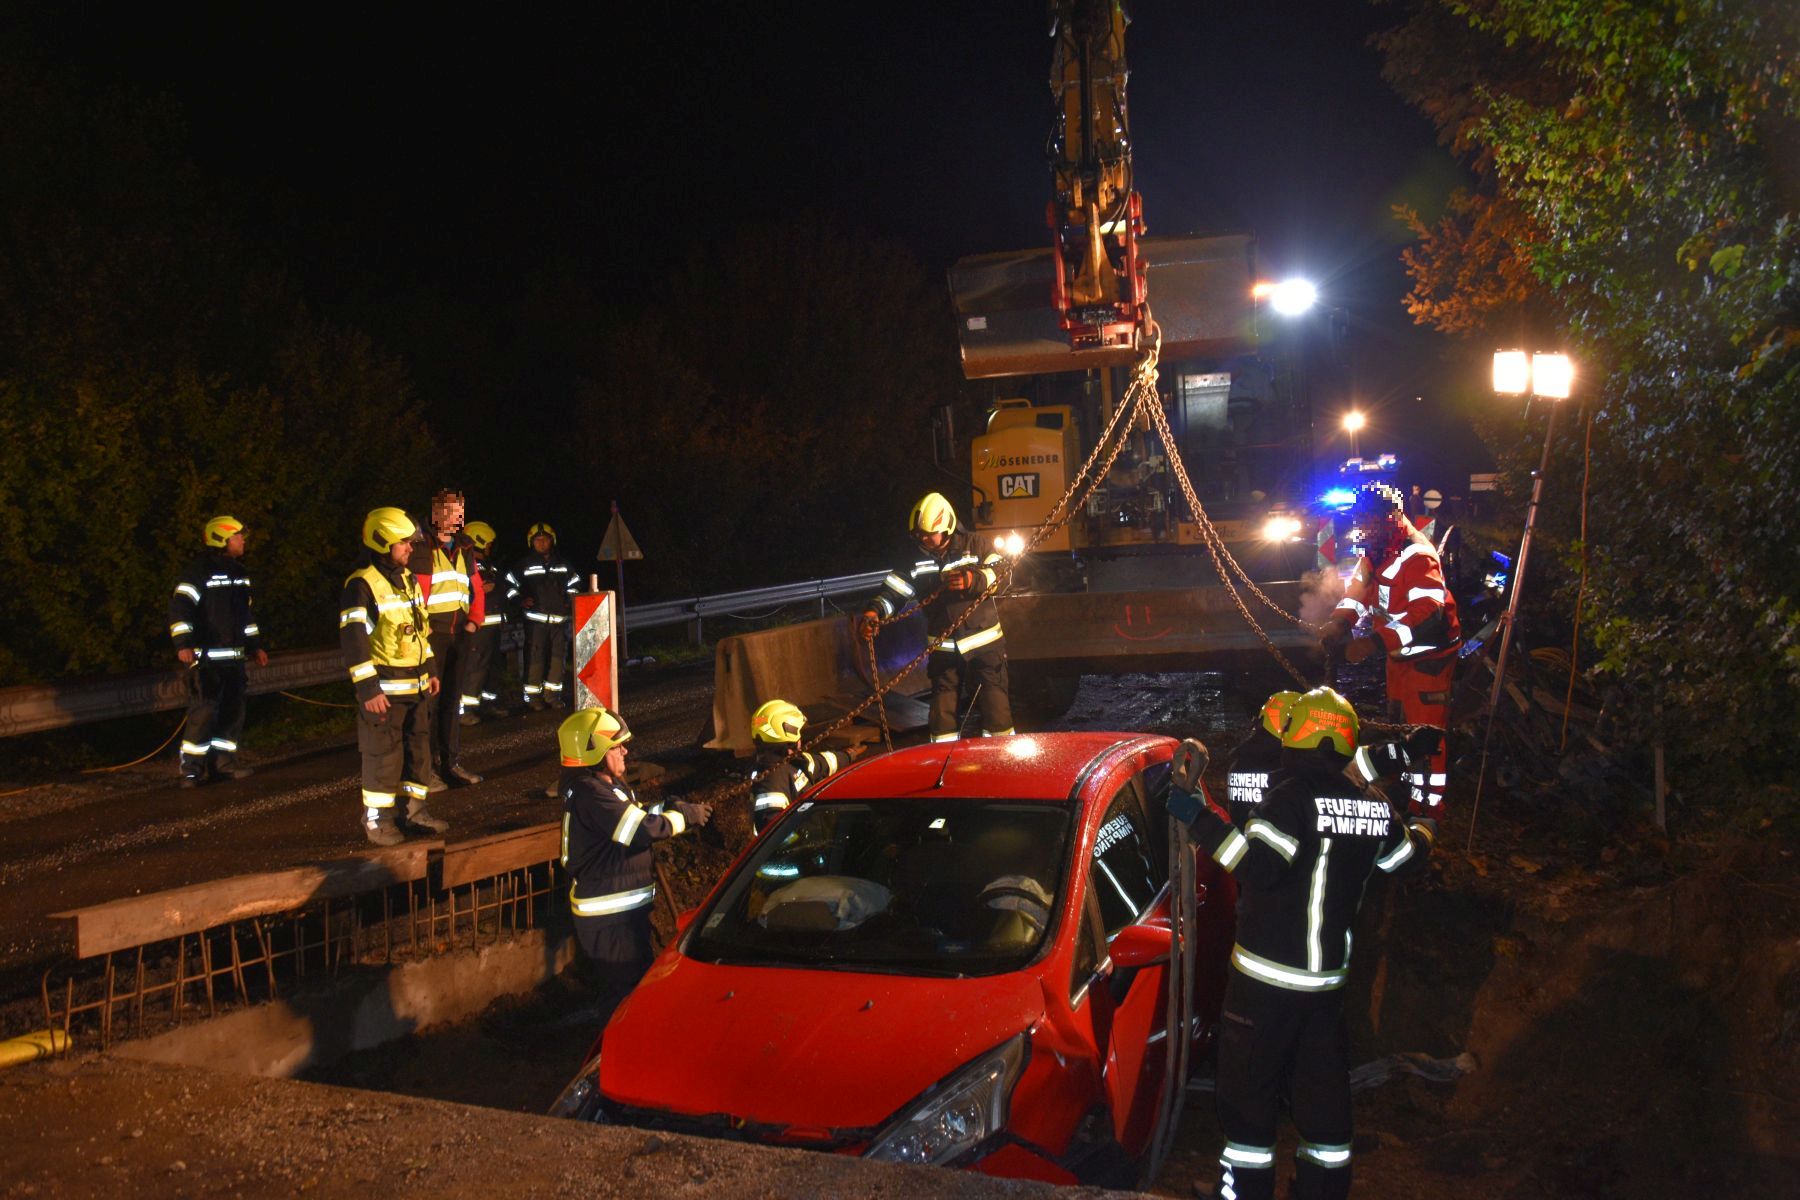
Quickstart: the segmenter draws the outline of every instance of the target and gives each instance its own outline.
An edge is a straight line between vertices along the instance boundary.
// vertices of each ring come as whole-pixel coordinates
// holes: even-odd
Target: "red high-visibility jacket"
[[[1334,614],[1347,614],[1354,618],[1371,617],[1371,630],[1389,654],[1401,658],[1442,657],[1453,652],[1461,639],[1456,603],[1446,584],[1439,558],[1429,539],[1409,528],[1409,537],[1398,554],[1377,569],[1366,558],[1360,561]]]

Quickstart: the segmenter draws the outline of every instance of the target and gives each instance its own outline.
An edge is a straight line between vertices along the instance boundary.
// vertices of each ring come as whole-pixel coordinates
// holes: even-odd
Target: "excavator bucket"
[[[1055,272],[1052,249],[1048,248],[970,256],[952,265],[949,275],[964,373],[968,379],[1052,373],[1131,365],[1140,351],[1126,346],[1073,350],[1052,301]],[[1236,353],[1249,349],[1257,340],[1256,313],[1252,298],[1255,275],[1253,239],[1244,234],[1207,237],[1169,236],[1140,238],[1138,251],[1148,265],[1149,307],[1162,332],[1161,357],[1166,360]]]

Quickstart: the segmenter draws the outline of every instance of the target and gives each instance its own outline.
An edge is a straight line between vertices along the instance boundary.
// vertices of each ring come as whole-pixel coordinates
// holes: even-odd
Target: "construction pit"
[[[451,808],[464,840],[410,845],[398,860],[363,851],[280,870],[279,915],[239,887],[234,919],[145,956],[126,947],[61,965],[47,977],[49,1006],[112,1001],[106,1032],[95,1008],[74,1015],[72,1054],[0,1072],[0,1195],[418,1194],[635,1195],[657,1188],[697,1195],[1032,1195],[1044,1186],[776,1148],[558,1121],[540,1115],[575,1070],[604,1018],[552,914],[545,824],[522,798],[495,831]],[[1690,1187],[1778,1195],[1795,1170],[1800,960],[1788,846],[1695,839],[1682,852],[1644,842],[1611,854],[1534,810],[1489,800],[1473,851],[1447,853],[1438,874],[1404,891],[1369,896],[1348,1006],[1359,1073],[1356,1178],[1361,1195],[1657,1197]],[[1256,692],[1210,675],[1159,675],[1087,680],[1061,728],[1137,728],[1230,742],[1247,726]],[[666,752],[669,793],[720,802],[722,844],[671,844],[663,862],[675,904],[695,904],[749,834],[731,762]],[[1220,1142],[1204,1067],[1155,1194],[1208,1195]],[[43,1024],[41,994],[7,1009],[7,1034]],[[182,904],[146,895],[115,902],[180,921]],[[1462,848],[1470,832],[1455,792],[1447,845]],[[512,733],[470,744],[473,755],[511,753]],[[538,768],[506,785],[521,797],[548,773]],[[695,714],[681,709],[668,723],[692,731]],[[665,934],[674,905],[657,908]]]

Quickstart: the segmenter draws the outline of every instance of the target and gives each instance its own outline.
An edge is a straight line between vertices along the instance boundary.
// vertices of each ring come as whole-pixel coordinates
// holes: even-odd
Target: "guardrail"
[[[0,737],[21,735],[93,722],[183,708],[188,702],[187,668],[171,668],[0,689]],[[623,615],[626,632],[686,623],[693,643],[701,641],[703,620],[709,617],[755,617],[791,604],[817,600],[821,617],[828,598],[853,593],[873,593],[886,573],[872,572],[628,607]],[[335,647],[327,649],[273,653],[267,668],[249,667],[247,688],[252,696],[335,682],[345,678],[341,654]],[[518,646],[516,631],[508,629],[509,647]]]

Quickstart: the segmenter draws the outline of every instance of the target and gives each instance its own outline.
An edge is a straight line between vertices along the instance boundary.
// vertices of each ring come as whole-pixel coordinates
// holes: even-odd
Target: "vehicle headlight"
[[[1299,519],[1289,516],[1278,515],[1269,517],[1262,529],[1262,537],[1268,541],[1286,541],[1299,536],[1302,527]]]
[[[1029,1034],[1027,1030],[949,1076],[912,1103],[884,1129],[864,1156],[875,1160],[922,1165],[940,1165],[954,1161],[1004,1129],[1008,1119],[1011,1094],[1028,1059]]]
[[[548,1111],[549,1116],[599,1123],[606,1122],[598,1080],[600,1059],[597,1054],[587,1062],[559,1095]]]
[[[997,534],[994,539],[995,550],[1013,557],[1018,557],[1025,549],[1025,539],[1017,531],[1004,534]]]

